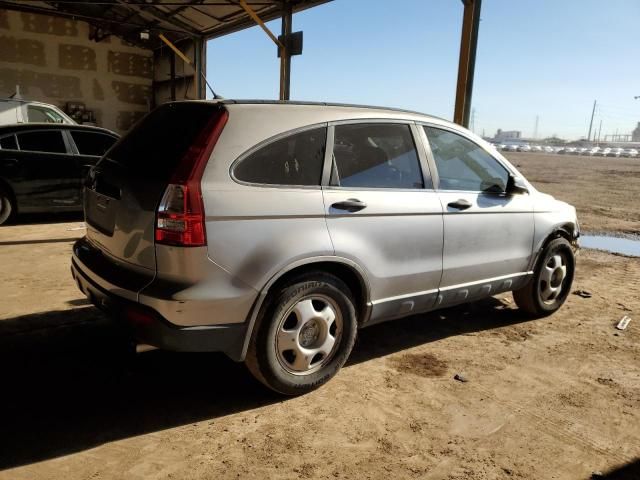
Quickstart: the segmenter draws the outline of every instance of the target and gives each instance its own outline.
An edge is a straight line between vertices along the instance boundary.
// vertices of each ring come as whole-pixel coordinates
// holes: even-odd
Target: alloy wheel
[[[567,261],[563,253],[556,253],[549,258],[541,271],[539,279],[539,286],[540,298],[544,303],[549,304],[555,301],[563,291],[563,285],[564,281],[567,276]]]
[[[340,310],[335,302],[326,295],[313,295],[301,299],[286,312],[280,319],[276,333],[275,344],[278,360],[281,366],[288,372],[295,375],[307,375],[320,369],[331,361],[339,345],[343,327],[343,320]]]

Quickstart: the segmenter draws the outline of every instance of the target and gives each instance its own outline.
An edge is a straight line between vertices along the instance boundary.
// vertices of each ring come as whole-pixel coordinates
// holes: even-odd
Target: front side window
[[[446,190],[479,191],[483,192],[502,193],[506,190],[509,173],[499,162],[478,145],[460,135],[441,129],[425,126],[424,129],[428,138],[440,180],[439,189]]]
[[[80,155],[101,156],[116,142],[116,139],[108,135],[100,133],[80,131],[73,130],[70,132]]]
[[[60,130],[49,130],[48,131],[26,132],[17,135],[19,144],[21,150],[40,152],[59,153],[67,153],[65,143]]]
[[[234,175],[237,180],[253,183],[276,185],[309,186],[320,186],[326,139],[326,128],[322,127],[297,133],[277,140],[261,148],[244,159],[234,168]]]
[[[335,138],[333,152],[335,162],[332,183],[344,187],[419,189],[424,188],[424,182],[416,149],[409,125],[376,123],[364,124],[339,125],[335,126]]]
[[[63,123],[64,121],[63,117],[59,114],[50,108],[33,106],[27,106],[28,120],[30,122],[55,123]]]

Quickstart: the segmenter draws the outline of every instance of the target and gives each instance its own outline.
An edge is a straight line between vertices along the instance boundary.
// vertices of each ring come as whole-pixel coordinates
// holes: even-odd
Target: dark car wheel
[[[357,322],[352,294],[344,282],[329,274],[317,273],[295,279],[274,293],[268,306],[258,320],[247,354],[246,364],[254,376],[272,390],[285,395],[300,395],[319,387],[331,379],[345,363],[353,347],[357,331]]]
[[[11,218],[13,211],[13,205],[11,200],[8,194],[0,188],[0,225],[4,224]]]
[[[564,238],[557,238],[548,243],[540,257],[532,279],[525,287],[513,292],[514,299],[519,308],[534,317],[541,317],[551,314],[560,308],[567,298],[573,281],[575,269],[575,258],[570,243]]]

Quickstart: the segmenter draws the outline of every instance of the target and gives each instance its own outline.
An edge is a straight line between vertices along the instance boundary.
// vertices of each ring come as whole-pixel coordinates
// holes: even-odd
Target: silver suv
[[[138,342],[178,351],[222,351],[236,361],[243,361],[262,383],[282,394],[300,394],[322,385],[337,373],[350,354],[358,329],[383,321],[443,308],[511,290],[523,313],[539,317],[556,311],[567,298],[573,278],[579,229],[574,208],[535,190],[497,150],[465,129],[441,119],[407,111],[345,105],[226,101],[169,103],[153,111],[103,157],[87,178],[84,197],[87,235],[73,246],[72,274],[81,290],[97,305],[125,322]]]

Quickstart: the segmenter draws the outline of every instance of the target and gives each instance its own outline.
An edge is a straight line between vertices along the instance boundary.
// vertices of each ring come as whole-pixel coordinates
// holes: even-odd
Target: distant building
[[[636,142],[640,142],[640,122],[638,122],[637,126],[632,132],[632,140],[630,141]]]
[[[494,138],[495,141],[499,141],[516,140],[520,139],[522,135],[521,131],[504,131],[500,129],[498,129]]]

